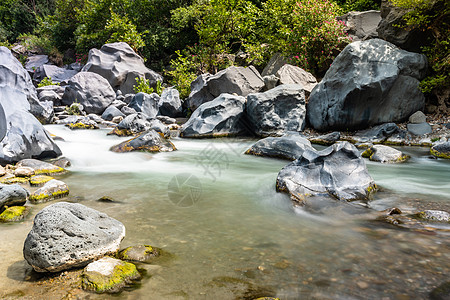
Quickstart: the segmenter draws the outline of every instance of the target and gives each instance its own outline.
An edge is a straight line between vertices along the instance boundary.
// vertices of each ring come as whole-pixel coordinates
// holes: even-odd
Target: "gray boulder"
[[[33,222],[33,226],[26,239],[24,245],[23,252],[25,260],[38,272],[57,272],[75,267],[81,267],[86,265],[92,261],[109,254],[115,253],[119,248],[121,241],[125,235],[125,228],[122,223],[110,217],[105,214],[77,203],[60,202],[46,207],[36,215]]]
[[[342,16],[337,17],[337,20],[343,21],[345,24],[345,30],[352,39],[354,41],[364,40],[378,37],[377,29],[378,25],[381,20],[381,15],[380,11],[371,10],[361,12],[357,11],[353,11],[349,12]]]
[[[58,83],[67,81],[71,78],[76,74],[79,72],[76,70],[72,70],[64,68],[63,68],[53,65],[44,64],[37,69],[35,73],[34,71],[33,79],[38,82],[42,81],[45,77],[49,78],[50,79],[54,82]]]
[[[16,164],[17,167],[27,167],[33,169],[36,175],[40,175],[44,174],[47,175],[51,175],[63,173],[67,170],[63,169],[65,168],[59,167],[51,163],[45,162],[39,160],[33,159],[23,159]]]
[[[131,152],[135,151],[152,152],[170,152],[176,150],[175,146],[169,141],[162,137],[159,133],[152,129],[144,132],[129,140],[123,142],[110,148],[110,151],[120,153]]]
[[[55,179],[51,179],[38,189],[36,191],[32,192],[29,198],[30,202],[35,203],[40,203],[47,202],[54,199],[63,197],[69,195],[69,189],[66,183]]]
[[[136,113],[126,117],[121,121],[118,124],[109,134],[114,134],[120,136],[128,136],[143,132],[152,129],[166,137],[170,137],[170,132],[169,128],[160,121],[161,120],[148,118],[147,116],[142,113]]]
[[[311,150],[315,150],[312,147],[310,142],[305,138],[297,134],[293,134],[280,137],[269,137],[259,140],[246,151],[245,154],[250,154],[258,156],[271,157],[289,160],[294,160],[300,157],[306,149]]]
[[[258,92],[264,88],[264,82],[258,71],[252,66],[247,68],[231,66],[230,67],[215,74],[216,75],[204,74],[200,75],[191,85],[191,92],[188,99],[188,106],[193,111],[202,104],[213,100],[223,93],[236,94],[239,96],[246,96],[249,94]]]
[[[411,134],[420,136],[423,135],[428,134],[432,132],[432,128],[431,125],[426,122],[422,122],[424,123],[414,124],[407,124],[407,129]]]
[[[267,75],[263,77],[263,80],[265,84],[265,90],[269,90],[275,88],[278,84],[280,79],[275,75],[273,74],[271,75]]]
[[[181,127],[180,137],[200,138],[230,136],[235,136],[246,132],[244,117],[245,103],[245,98],[241,96],[237,96],[223,93],[214,100],[202,104],[192,114],[189,120]]]
[[[158,110],[158,105],[160,101],[160,97],[157,93],[148,94],[141,92],[137,94],[136,94],[128,105],[128,107],[133,109],[137,112],[141,112],[150,118],[154,118],[157,116],[159,109]]]
[[[136,110],[130,107],[126,106],[125,106],[121,108],[121,112],[125,115],[127,116],[133,114],[137,113]]]
[[[25,63],[25,68],[29,73],[33,73],[40,67],[49,62],[48,57],[47,55],[31,55],[33,56],[28,56],[28,57]]]
[[[421,111],[416,111],[415,113],[410,116],[408,120],[410,122],[408,123],[416,124],[425,123],[426,121],[426,115]]]
[[[341,135],[340,132],[336,132],[336,131],[327,134],[312,138],[308,139],[311,140],[309,141],[315,144],[319,144],[328,146],[331,145],[340,140]]]
[[[263,93],[258,93],[247,95],[247,102],[246,111],[251,126],[255,134],[259,136],[279,136],[288,131],[301,131],[305,128],[306,107],[305,94],[302,85],[281,85]]]
[[[26,110],[32,113],[40,122],[45,123],[51,122],[53,115],[53,111],[49,111],[48,105],[43,105],[38,99],[36,90],[27,71],[23,67],[21,63],[14,57],[8,48],[0,46],[0,89],[7,87],[25,95],[27,101],[29,102],[29,106]]]
[[[394,123],[387,123],[378,125],[366,130],[357,131],[353,138],[356,142],[365,143],[369,142],[374,143],[381,143],[385,141],[392,136],[401,132],[402,130]]]
[[[11,207],[9,206],[21,206],[25,204],[29,195],[29,192],[18,184],[13,184],[9,185],[5,184],[0,184],[0,212],[4,212],[5,206]]]
[[[134,92],[133,86],[136,85],[136,78],[140,77],[148,79],[151,86],[156,88],[156,82],[158,81],[162,82],[163,80],[162,76],[144,66],[144,60],[127,44],[123,42],[117,42],[103,45],[100,50],[96,49],[90,49],[87,64],[83,67],[82,71],[87,71],[96,73],[107,79],[111,86],[115,89],[121,90],[123,94],[132,93]]]
[[[182,104],[180,99],[178,90],[172,87],[170,87],[163,90],[161,96],[158,106],[159,106],[159,114],[164,116],[175,117],[180,117],[182,114]]]
[[[102,114],[105,110],[115,99],[115,92],[106,79],[96,73],[86,72],[80,72],[71,78],[68,82],[62,100],[62,104],[70,106],[73,103],[78,103],[83,105],[85,113],[89,113]]]
[[[40,102],[49,101],[53,102],[53,105],[58,106],[62,105],[61,101],[64,94],[65,89],[66,88],[61,86],[55,85],[51,85],[49,86],[45,86],[37,89],[38,98]]]
[[[369,174],[364,161],[356,147],[347,142],[339,142],[321,151],[308,150],[304,151],[301,157],[286,166],[279,172],[276,185],[277,191],[289,193],[293,201],[299,204],[303,204],[309,196],[319,196],[332,197],[336,199],[345,201],[362,200],[368,200],[370,193],[377,188],[372,178]]]
[[[30,106],[24,93],[10,87],[2,87],[0,90],[0,137],[2,137],[0,144],[0,164],[14,163],[22,159],[29,158],[53,158],[61,155],[61,151],[41,124],[28,110]]]
[[[312,90],[317,84],[316,78],[310,73],[306,71],[299,67],[288,64],[286,64],[277,71],[275,75],[279,78],[279,85],[288,84],[297,84],[302,85],[304,90],[309,94]]]
[[[426,211],[422,211],[416,214],[416,218],[417,217],[421,219],[432,221],[443,222],[450,222],[450,215],[449,213],[445,211],[433,210],[424,210]]]
[[[383,163],[399,163],[404,162],[409,159],[409,156],[404,154],[400,151],[391,147],[383,145],[373,145],[362,153],[362,156],[368,158],[372,161],[375,161]]]
[[[104,111],[101,117],[103,117],[101,118],[108,121],[112,121],[113,118],[118,116],[125,117],[125,115],[116,107],[111,105]]]
[[[363,129],[375,125],[388,122],[404,121],[414,112],[424,107],[424,97],[419,88],[419,80],[423,78],[427,69],[427,61],[424,55],[401,50],[392,44],[379,39],[370,39],[372,40],[351,43],[338,55],[323,79],[312,92],[308,104],[308,120],[312,127],[320,131],[333,130]]]
[[[261,74],[261,76],[265,76],[272,75],[276,74],[279,69],[284,65],[287,64],[287,60],[280,54],[282,53],[275,53],[271,58],[263,70]]]
[[[432,146],[430,151],[432,155],[438,157],[443,158],[450,159],[450,141],[448,141],[446,142],[437,144]]]

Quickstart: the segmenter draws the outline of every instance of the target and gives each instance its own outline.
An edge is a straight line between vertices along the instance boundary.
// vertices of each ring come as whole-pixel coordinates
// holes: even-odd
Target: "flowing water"
[[[103,212],[123,222],[127,231],[122,247],[139,244],[149,244],[162,248],[174,256],[155,265],[147,266],[147,273],[138,287],[115,296],[120,299],[252,299],[263,296],[276,296],[282,299],[426,299],[433,288],[448,280],[450,255],[449,226],[444,224],[429,225],[440,229],[421,232],[397,228],[374,220],[378,211],[391,207],[397,207],[407,211],[418,209],[450,209],[450,161],[430,159],[426,149],[416,148],[402,148],[411,158],[409,162],[397,165],[384,165],[367,161],[370,174],[382,189],[370,204],[372,209],[348,209],[356,206],[325,204],[313,212],[293,207],[288,196],[274,191],[277,172],[289,162],[242,154],[255,140],[232,139],[194,140],[174,138],[173,142],[179,151],[168,153],[112,153],[107,149],[125,139],[106,135],[106,130],[86,131],[71,131],[63,126],[51,125],[46,129],[65,140],[57,142],[64,154],[72,163],[69,173],[60,178],[69,185],[71,196],[66,200],[78,202]],[[1,225],[0,293],[23,296],[33,292],[34,283],[27,280],[30,268],[22,258],[23,242],[32,225],[32,215],[20,224]],[[32,206],[33,215],[53,202]],[[96,201],[104,195],[115,199],[113,203]],[[90,299],[107,299],[104,295],[90,294]]]

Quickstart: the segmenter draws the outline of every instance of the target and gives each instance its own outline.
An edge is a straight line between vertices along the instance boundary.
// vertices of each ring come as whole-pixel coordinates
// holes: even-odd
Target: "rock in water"
[[[24,159],[20,161],[19,161],[16,166],[21,167],[28,167],[34,170],[36,176],[37,175],[41,174],[50,175],[64,173],[66,170],[53,164],[41,161],[34,159]]]
[[[373,161],[384,163],[399,163],[404,162],[409,159],[409,156],[404,154],[400,151],[391,147],[383,145],[373,145],[362,153],[362,156],[368,158]]]
[[[259,140],[246,151],[245,154],[250,154],[258,156],[262,156],[278,158],[290,160],[294,160],[300,157],[306,149],[311,150],[315,150],[312,147],[310,142],[305,138],[297,134],[293,134],[291,135],[286,135],[282,137],[269,137]]]
[[[256,135],[264,137],[269,136],[280,136],[288,131],[302,131],[305,126],[306,108],[305,93],[302,85],[291,84],[293,85],[281,85],[263,93],[258,93],[247,95],[247,104],[246,109],[250,125]]]
[[[127,285],[140,278],[141,277],[134,264],[126,262],[110,257],[104,257],[97,261],[93,262],[86,266],[81,275],[82,285],[82,289],[94,291],[98,293],[115,293],[119,292]]]
[[[135,113],[127,116],[114,128],[112,132],[107,134],[114,134],[120,136],[128,136],[143,132],[152,129],[163,134],[167,138],[170,134],[170,129],[166,126],[160,121],[156,119],[150,119],[144,114],[140,112],[139,113]]]
[[[0,143],[0,164],[14,163],[25,158],[54,158],[61,155],[61,151],[58,146],[54,143],[47,131],[43,127],[41,123],[29,112],[30,105],[27,101],[24,93],[6,86],[0,88],[0,136],[4,135]]]
[[[155,152],[168,152],[176,150],[175,146],[169,141],[162,137],[159,133],[152,129],[146,131],[131,139],[111,147],[109,151],[121,153],[136,151]]]
[[[188,121],[182,126],[180,136],[194,138],[218,137],[229,136],[235,136],[246,132],[246,124],[244,120],[245,98],[241,96],[237,96],[224,93],[212,101],[200,105],[197,110],[193,113]]]
[[[120,243],[125,235],[125,228],[122,223],[110,217],[105,214],[80,204],[74,203],[60,202],[55,204],[48,206],[42,210],[35,216],[32,228],[25,241],[23,251],[24,257],[29,264],[38,272],[57,272],[75,267],[85,266],[92,261],[108,254],[114,253],[119,249]]]
[[[67,185],[63,182],[55,179],[50,179],[52,180],[47,181],[43,186],[35,191],[30,195],[29,200],[33,203],[40,203],[49,201],[53,199],[63,197],[69,194],[69,189]]]
[[[312,92],[309,99],[307,112],[309,121],[313,128],[321,131],[330,130],[346,130],[361,129],[387,122],[405,121],[411,114],[424,108],[424,97],[419,88],[419,82],[424,76],[427,69],[427,61],[424,55],[401,50],[392,44],[379,39],[350,43],[336,58],[323,79]]]
[[[80,72],[71,78],[68,82],[62,100],[63,105],[70,105],[73,103],[78,103],[82,105],[86,113],[102,114],[109,105],[115,100],[116,94],[106,79],[96,73],[86,72]]]
[[[450,141],[442,143],[440,143],[432,146],[430,151],[432,155],[442,158],[450,159]]]
[[[18,184],[4,185],[6,184],[0,184],[0,212],[2,212],[3,211],[5,206],[20,206],[25,204],[26,203],[29,192]]]
[[[321,151],[309,150],[305,150],[301,157],[284,167],[278,174],[276,187],[277,191],[290,193],[292,201],[302,203],[308,196],[330,196],[340,200],[348,201],[359,200],[368,200],[370,194],[377,188],[372,178],[369,174],[364,161],[356,147],[347,142],[339,142]]]
[[[136,79],[137,77],[149,79],[150,86],[155,87],[157,81],[163,82],[163,77],[155,72],[145,67],[143,59],[137,54],[133,50],[127,43],[120,42],[103,45],[100,50],[96,49],[90,49],[88,60],[82,71],[87,71],[96,73],[106,78],[112,87],[121,91],[123,95],[134,92],[133,86],[137,84]]]
[[[204,74],[200,75],[195,81],[191,83],[191,92],[188,99],[189,108],[193,111],[202,104],[213,100],[223,93],[236,94],[239,96],[246,96],[251,93],[259,92],[265,85],[261,76],[257,70],[252,66],[248,67],[248,68],[232,66],[215,74],[216,75]]]

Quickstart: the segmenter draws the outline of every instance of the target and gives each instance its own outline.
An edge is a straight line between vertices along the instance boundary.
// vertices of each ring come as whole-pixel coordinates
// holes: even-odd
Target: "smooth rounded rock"
[[[29,195],[29,192],[18,184],[9,184],[11,185],[4,184],[0,184],[0,211],[3,211],[5,206],[20,206],[25,204]]]
[[[450,159],[450,141],[448,141],[446,142],[437,144],[432,146],[430,150],[430,151],[433,156],[443,158]]]
[[[129,140],[123,142],[110,148],[110,151],[120,153],[131,152],[135,151],[152,152],[170,152],[176,150],[175,146],[169,141],[162,137],[159,133],[152,129],[141,133],[135,137]]]
[[[391,147],[383,145],[373,145],[362,153],[362,156],[368,158],[372,161],[375,161],[383,163],[399,163],[404,162],[409,159],[409,156],[404,154],[400,151]]]
[[[289,135],[281,137],[268,137],[260,140],[250,147],[244,154],[250,154],[258,156],[271,157],[290,160],[294,160],[300,157],[306,149],[313,150],[310,142],[305,138],[298,135]]]
[[[56,179],[52,179],[46,182],[45,182],[43,186],[32,193],[29,197],[30,202],[35,203],[40,203],[47,202],[54,199],[63,197],[69,195],[69,189],[66,183]]]

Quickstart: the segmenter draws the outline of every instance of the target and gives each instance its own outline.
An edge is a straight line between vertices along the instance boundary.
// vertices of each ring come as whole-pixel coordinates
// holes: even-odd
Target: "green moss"
[[[21,184],[25,184],[29,182],[29,177],[11,177],[9,178],[8,178],[1,180],[1,183],[6,184],[14,184],[18,183]]]
[[[94,291],[97,293],[113,293],[117,292],[132,281],[140,278],[140,275],[136,268],[134,264],[126,262],[122,262],[122,264],[115,266],[113,272],[112,276],[106,276],[96,272],[84,272],[81,275],[81,285],[83,289],[88,290]]]
[[[379,189],[377,185],[375,184],[371,185],[366,189],[366,190],[369,195],[374,193],[378,191]]]
[[[97,127],[95,125],[91,124],[85,124],[81,122],[77,122],[79,123],[71,123],[67,124],[68,127],[73,130],[76,129],[97,129]]]
[[[0,222],[14,222],[22,220],[28,213],[28,209],[24,206],[13,206],[5,209],[0,215]]]
[[[63,191],[58,191],[51,193],[49,193],[33,194],[29,196],[29,200],[34,203],[39,203],[49,201],[49,200],[63,197],[69,194],[69,190],[61,190]]]
[[[361,156],[366,158],[370,158],[374,153],[371,148],[366,149],[364,152],[362,152]]]
[[[118,253],[118,258],[120,259],[132,261],[137,261],[146,263],[150,263],[154,260],[153,259],[159,256],[161,252],[161,249],[153,247],[149,245],[140,245],[136,246],[132,246],[127,248],[123,250]]]
[[[430,152],[433,156],[441,158],[450,159],[450,153],[443,153],[435,150],[431,148],[430,151]]]
[[[399,163],[400,163],[408,160],[410,157],[409,155],[402,155],[394,162]]]
[[[41,186],[45,184],[47,182],[55,178],[49,176],[43,175],[38,175],[36,176],[32,176],[29,180],[30,184],[33,186]]]
[[[111,135],[124,136],[132,136],[133,134],[133,132],[127,129],[118,129],[116,126],[111,132],[107,133],[107,135]]]

